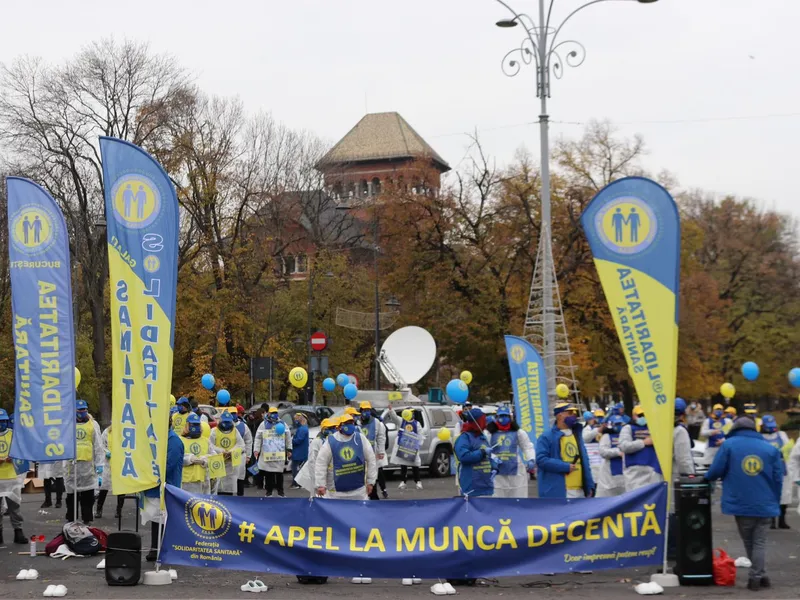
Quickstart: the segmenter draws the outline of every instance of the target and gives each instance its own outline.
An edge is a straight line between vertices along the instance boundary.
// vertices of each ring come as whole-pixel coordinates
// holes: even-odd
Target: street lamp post
[[[502,58],[502,71],[509,77],[516,76],[524,66],[535,62],[536,71],[537,95],[540,101],[539,127],[540,132],[541,188],[541,230],[540,237],[542,281],[542,352],[545,365],[548,397],[554,395],[556,384],[556,365],[555,310],[553,305],[554,279],[549,275],[553,272],[552,251],[552,228],[549,159],[549,117],[546,100],[550,97],[551,74],[560,80],[566,66],[579,67],[585,59],[585,48],[580,42],[571,39],[558,40],[563,27],[575,14],[588,7],[602,2],[617,1],[637,2],[643,4],[652,3],[658,0],[593,0],[580,6],[567,15],[559,25],[551,25],[552,12],[556,0],[549,0],[545,9],[546,0],[538,0],[538,22],[525,13],[517,13],[505,0],[495,0],[511,12],[512,18],[498,21],[496,26],[506,28],[521,25],[525,31],[525,36],[520,46],[510,51]]]

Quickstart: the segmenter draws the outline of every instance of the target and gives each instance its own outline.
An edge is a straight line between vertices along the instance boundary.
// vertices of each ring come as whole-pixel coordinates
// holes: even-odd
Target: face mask
[[[89,420],[89,416],[88,412],[83,411],[79,411],[76,418],[77,422],[84,423],[88,422]]]
[[[347,423],[349,424],[345,424],[340,427],[340,432],[345,435],[349,436],[354,434],[356,430],[355,424],[351,423]]]
[[[188,432],[188,437],[194,439],[200,438],[202,431],[202,427],[198,424],[189,425]]]
[[[645,417],[638,417],[636,420],[636,424],[639,426],[644,426],[648,423],[647,422]]]
[[[360,417],[362,423],[368,423],[371,417],[371,414],[367,412],[363,412],[365,413],[361,413]]]
[[[505,426],[509,425],[511,423],[511,419],[509,416],[503,415],[496,418],[499,425]]]
[[[9,426],[9,421],[7,420],[4,420],[0,421],[0,433],[3,433],[8,430]]]
[[[718,410],[714,412],[714,416],[718,418],[720,418],[723,416],[723,412]]]
[[[298,420],[294,420],[294,423],[295,427],[299,427],[301,424],[302,423]]]
[[[691,409],[695,409],[696,408],[696,404],[695,403],[691,403],[690,406]]]
[[[272,423],[277,423],[278,419],[278,415],[276,413],[272,413],[268,415],[268,421]]]
[[[571,429],[572,428],[577,424],[578,420],[576,416],[567,416],[564,420],[564,422],[565,426]]]
[[[222,421],[224,422],[220,422],[218,426],[220,430],[224,432],[229,432],[233,430],[234,425],[232,421]]]

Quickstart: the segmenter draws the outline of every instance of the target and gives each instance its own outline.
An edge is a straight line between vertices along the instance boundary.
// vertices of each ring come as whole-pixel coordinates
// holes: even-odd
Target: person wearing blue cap
[[[632,418],[625,413],[625,406],[623,402],[619,402],[614,405],[614,412],[622,417],[625,425],[629,424]]]
[[[623,470],[623,454],[619,447],[619,435],[624,424],[623,418],[617,414],[611,414],[603,427],[599,447],[599,452],[603,462],[599,471],[596,493],[596,497],[608,497],[619,496],[625,492],[625,486]]]
[[[512,417],[510,407],[505,405],[499,408],[494,421],[486,425],[486,431],[490,434],[492,453],[493,457],[498,460],[497,473],[494,480],[494,497],[517,498],[528,498],[528,489],[529,473],[535,472],[535,450],[527,433],[523,431]]]
[[[463,411],[461,432],[454,445],[454,450],[458,463],[457,479],[459,487],[460,495],[469,497],[492,496],[494,492],[494,483],[492,458],[492,451],[483,432],[486,427],[486,418],[482,410],[478,408],[473,408],[468,411]]]
[[[657,456],[644,411],[642,405],[637,405],[633,411],[633,421],[623,427],[620,434],[619,447],[625,455],[624,460],[625,465],[624,469],[626,492],[630,492],[651,484],[663,482],[663,472]]]
[[[210,444],[217,447],[225,459],[225,476],[216,480],[216,487],[215,494],[220,495],[233,495],[237,490],[238,479],[243,476],[245,468],[245,461],[244,454],[246,447],[243,439],[236,428],[233,415],[227,410],[222,413],[217,428],[212,429],[209,440]]]
[[[589,458],[589,462],[592,473],[593,480],[597,483],[599,478],[600,470],[604,462],[599,453],[599,444],[603,431],[604,412],[599,409],[594,412],[590,411],[584,411],[583,416],[584,424],[582,432],[583,439]]]
[[[582,427],[578,421],[578,411],[571,403],[561,402],[554,407],[555,422],[551,429],[547,430],[538,437],[536,443],[536,461],[539,473],[538,486],[540,498],[580,498],[593,496],[595,486],[589,466],[589,461],[582,435]]]
[[[86,401],[77,399],[76,406],[76,461],[66,461],[65,486],[67,493],[67,505],[66,520],[71,523],[79,516],[74,514],[75,502],[75,494],[77,494],[80,507],[80,513],[81,521],[86,525],[92,524],[93,518],[94,493],[98,486],[98,476],[102,471],[102,466],[105,455],[105,448],[102,441],[101,431],[98,424],[89,413]]]
[[[20,507],[22,490],[26,473],[18,474],[12,459],[9,455],[13,434],[8,413],[4,409],[0,409],[0,499],[4,499],[8,510],[8,514],[14,533],[14,544],[26,544],[27,540],[22,530],[23,520]],[[3,545],[3,531],[2,516],[0,516],[0,545]]]
[[[692,452],[693,442],[689,433],[686,421],[687,403],[681,398],[676,398],[674,408],[674,412],[675,418],[674,422],[673,443],[673,466],[672,468],[673,480],[683,475],[695,475],[695,467]],[[675,502],[671,503],[674,510]]]
[[[220,453],[220,449],[210,443],[210,437],[202,436],[202,421],[197,414],[192,412],[187,416],[183,434],[181,439],[184,449],[181,489],[193,494],[211,494],[207,460],[209,456]]]
[[[765,441],[769,443],[780,451],[783,458],[786,472],[784,479],[780,502],[780,514],[777,524],[774,518],[772,520],[771,529],[791,529],[786,520],[786,511],[793,500],[794,490],[793,482],[790,478],[786,464],[788,461],[792,447],[787,434],[779,429],[775,416],[767,414],[761,420],[761,426],[760,431]],[[756,423],[756,429],[759,430],[758,423]]]
[[[187,417],[192,412],[190,402],[188,398],[181,396],[176,402],[177,413],[172,413],[172,430],[179,436],[183,435]]]

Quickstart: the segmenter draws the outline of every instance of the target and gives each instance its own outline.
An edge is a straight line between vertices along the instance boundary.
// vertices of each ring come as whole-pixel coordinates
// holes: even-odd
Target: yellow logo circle
[[[161,206],[161,198],[157,187],[149,178],[138,174],[122,176],[116,183],[112,191],[114,218],[123,226],[133,229],[139,229],[149,226],[159,214]]]
[[[82,428],[78,428],[76,434],[78,440],[85,440],[86,438],[86,431]]]
[[[750,476],[755,476],[759,474],[763,469],[763,461],[759,456],[755,455],[747,455],[742,461],[741,466],[744,473]]]
[[[9,448],[8,444],[4,441],[0,441],[0,455],[6,455],[9,450]]]
[[[353,449],[348,446],[344,446],[340,452],[340,456],[344,461],[348,462],[353,460],[355,453]]]
[[[49,248],[55,237],[54,222],[50,215],[39,206],[26,206],[13,217],[12,226],[13,244],[19,251],[29,254],[35,254],[43,252]]]
[[[510,436],[506,435],[503,435],[501,439],[501,444],[504,446],[511,446],[512,441]]]
[[[510,354],[513,361],[517,363],[522,363],[525,359],[526,354],[525,350],[521,345],[517,344],[517,345],[512,346]]]
[[[651,208],[637,197],[622,197],[611,202],[598,212],[595,218],[595,224],[601,240],[606,247],[619,254],[635,254],[641,252],[651,245],[655,238],[657,231],[657,220]]]
[[[185,512],[185,516],[187,524],[193,533],[199,537],[207,539],[213,539],[221,537],[225,535],[229,529],[231,524],[231,515],[227,508],[218,502],[211,500],[203,500],[193,499],[186,502]]]
[[[230,447],[232,442],[230,438],[228,437],[222,437],[219,444],[221,447],[226,449]]]
[[[198,455],[200,455],[199,454],[201,450],[200,446],[198,443],[194,442],[195,443],[190,444],[189,450],[191,454]]]
[[[565,454],[568,458],[573,459],[577,454],[577,446],[571,442],[566,442],[564,449]]]
[[[154,273],[158,271],[160,267],[160,262],[157,256],[153,255],[147,255],[143,260],[143,266],[146,271],[150,273]]]

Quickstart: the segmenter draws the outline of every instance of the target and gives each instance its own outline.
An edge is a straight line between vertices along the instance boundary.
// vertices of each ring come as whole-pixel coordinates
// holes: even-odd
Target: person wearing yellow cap
[[[725,439],[724,427],[728,424],[724,416],[724,405],[717,403],[713,407],[711,416],[707,418],[700,431],[700,436],[707,440],[706,449],[704,453],[704,461],[710,465]]]
[[[644,411],[641,406],[636,406],[633,411],[633,421],[623,427],[619,438],[619,447],[624,455],[624,476],[626,493],[647,485],[663,481],[662,470],[655,451]]]
[[[571,404],[562,401],[554,407],[555,422],[551,429],[544,432],[537,438],[535,449],[536,462],[538,469],[538,489],[540,498],[581,498],[593,495],[595,486],[589,466],[589,461],[582,435],[582,427],[578,421],[578,410]]]
[[[334,491],[332,469],[328,469],[326,478],[320,482],[316,482],[315,477],[315,472],[316,462],[320,449],[326,442],[329,436],[335,432],[339,422],[339,417],[330,417],[322,420],[319,434],[309,443],[308,459],[298,473],[296,479],[297,483],[304,489],[309,492],[312,497],[316,495],[318,487],[324,486],[328,492]]]
[[[341,417],[336,433],[328,436],[327,441],[319,450],[315,463],[315,481],[317,485],[317,495],[321,497],[327,494],[332,498],[341,499],[367,500],[373,489],[377,476],[377,466],[374,452],[368,440],[358,429],[352,416],[346,414]],[[333,490],[329,490],[325,482],[329,466],[333,471]]]
[[[734,419],[737,417],[737,409],[733,406],[729,406],[725,408],[724,412],[727,418]]]
[[[757,407],[755,403],[745,403],[743,406],[743,411],[745,415],[752,419],[755,423],[756,427],[756,431],[760,432],[762,427],[762,419],[758,415],[758,411]]]
[[[419,450],[424,442],[425,433],[422,424],[417,421],[414,416],[414,410],[410,407],[402,410],[400,416],[390,405],[384,416],[384,420],[395,424],[398,430],[398,436],[395,442],[392,458],[392,464],[400,465],[402,481],[398,487],[402,490],[406,489],[408,472],[408,467],[412,466],[412,472],[417,491],[423,489],[420,479],[421,460]],[[398,450],[402,442],[403,446],[402,454],[414,454],[414,459],[400,457]],[[412,440],[414,444],[406,446],[404,440]]]
[[[359,420],[361,431],[369,441],[376,456],[378,471],[377,481],[383,492],[384,498],[388,497],[386,490],[386,485],[385,476],[383,472],[383,467],[388,466],[388,460],[386,456],[386,428],[374,413],[371,403],[368,401],[362,401],[359,406],[360,411],[359,416]],[[375,500],[379,499],[377,486],[374,486],[370,499]]]
[[[284,426],[284,430],[282,434],[277,431],[280,421],[277,407],[270,407],[264,421],[259,425],[254,442],[254,455],[258,462],[258,468],[262,472],[266,491],[264,496],[269,497],[276,491],[279,497],[285,497],[283,482],[283,473],[287,460],[291,460],[292,442],[292,437],[288,427]]]

